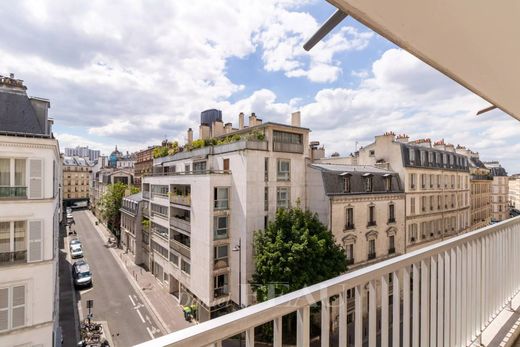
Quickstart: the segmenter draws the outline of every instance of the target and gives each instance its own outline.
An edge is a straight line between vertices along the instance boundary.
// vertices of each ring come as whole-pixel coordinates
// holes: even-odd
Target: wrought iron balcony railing
[[[21,263],[25,263],[27,260],[27,252],[28,251],[24,250],[23,251],[5,252],[1,252],[0,255],[0,266],[11,265]]]
[[[27,187],[22,187],[0,186],[0,199],[26,199],[27,197]]]

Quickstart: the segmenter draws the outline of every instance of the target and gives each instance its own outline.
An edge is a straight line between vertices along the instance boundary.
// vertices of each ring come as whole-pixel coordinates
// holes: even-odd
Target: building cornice
[[[390,202],[390,200],[404,200],[405,195],[401,193],[402,194],[379,195],[373,195],[351,196],[353,195],[347,196],[331,196],[330,198],[333,203],[357,202],[361,202],[382,201],[386,201]]]

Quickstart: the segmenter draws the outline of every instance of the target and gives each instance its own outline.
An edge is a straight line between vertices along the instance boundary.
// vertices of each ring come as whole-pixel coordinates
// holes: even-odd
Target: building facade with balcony
[[[62,158],[63,182],[63,199],[65,205],[69,206],[76,202],[85,201],[89,201],[89,183],[93,165],[86,158],[65,156]]]
[[[505,220],[510,217],[509,206],[509,189],[508,178],[506,170],[502,167],[498,161],[492,161],[483,163],[491,170],[491,174],[493,178],[491,190],[492,221],[496,222]]]
[[[52,135],[52,120],[48,118],[49,100],[28,97],[22,81],[0,76],[0,346],[37,346],[50,347],[60,344],[58,324],[58,279],[57,255],[59,228],[61,217],[61,200],[60,196],[61,174],[60,152],[58,142]]]
[[[155,147],[153,146],[146,149],[136,152],[136,159],[134,167],[134,171],[136,184],[141,184],[142,177],[148,174],[152,173],[153,163],[153,151]]]
[[[300,126],[298,114],[294,114],[291,125],[272,123],[262,123],[254,114],[249,117],[249,126],[244,126],[244,117],[242,113],[239,117],[239,127],[235,130],[229,122],[225,126],[218,120],[209,126],[201,123],[200,131],[201,139],[213,139],[212,144],[199,149],[185,150],[174,155],[154,160],[154,174],[143,177],[142,190],[150,223],[150,264],[156,277],[167,284],[171,293],[179,298],[181,304],[195,302],[197,306],[197,320],[203,321],[214,317],[234,306],[246,306],[253,303],[249,282],[253,273],[253,235],[256,230],[263,229],[279,207],[288,207],[299,201],[305,209],[305,177],[309,130]],[[193,144],[191,129],[188,133],[187,149]]]
[[[312,211],[317,212],[320,219],[330,229],[336,240],[345,250],[350,269],[376,262],[386,258],[405,253],[405,197],[398,173],[370,166],[356,165],[326,164],[312,164],[307,169],[307,194],[308,208]]]
[[[518,175],[513,175],[508,178],[508,198],[510,207],[514,209],[520,209],[520,176]]]
[[[143,249],[143,208],[144,202],[142,197],[142,193],[136,193],[123,198],[122,205],[120,210],[121,214],[121,245],[131,256],[135,264],[140,265],[144,264]]]
[[[412,141],[406,135],[396,136],[392,132],[376,137],[374,142],[364,147],[352,158],[357,164],[370,165],[386,168],[398,172],[403,183],[406,197],[406,252],[425,245],[470,230],[470,192],[468,159],[463,155],[456,153],[454,146],[440,141],[432,145],[431,140],[427,139]]]

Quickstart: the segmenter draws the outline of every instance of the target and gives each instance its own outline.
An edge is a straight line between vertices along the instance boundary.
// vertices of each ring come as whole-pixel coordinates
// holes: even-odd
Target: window
[[[170,249],[170,256],[169,258],[171,263],[177,267],[179,266],[179,256],[176,254]]]
[[[415,204],[415,198],[411,198],[410,201],[410,214],[414,214],[416,213]]]
[[[215,276],[214,279],[214,297],[218,297],[221,296],[226,295],[229,293],[228,288],[228,274],[220,274],[222,275]]]
[[[188,172],[190,172],[191,171],[190,166],[190,164],[185,164],[185,170],[183,171]]]
[[[368,176],[364,178],[365,190],[367,192],[372,192],[373,186],[373,178],[372,176]]]
[[[151,210],[152,216],[156,215],[163,218],[167,218],[168,216],[168,207],[152,203],[151,206]]]
[[[442,177],[441,175],[437,175],[437,188],[441,188],[442,181]]]
[[[229,159],[223,159],[223,170],[225,171],[229,171]]]
[[[0,186],[9,186],[11,185],[10,180],[10,159],[4,158],[0,158]]]
[[[264,181],[268,182],[269,180],[269,159],[267,156],[264,160]]]
[[[415,189],[416,185],[416,174],[412,173],[409,175],[410,181],[410,189]]]
[[[280,208],[289,208],[290,206],[290,194],[289,187],[277,187],[277,209]]]
[[[349,264],[353,264],[354,262],[354,257],[353,244],[347,244],[345,247],[345,251],[348,265]]]
[[[368,226],[374,226],[376,225],[375,216],[375,206],[369,206],[369,215]]]
[[[388,177],[384,177],[385,190],[387,191],[391,191],[391,189],[392,177],[390,176],[386,176]]]
[[[353,212],[353,208],[346,208],[346,222],[345,229],[347,230],[354,229],[354,221],[353,216],[354,218]]]
[[[279,159],[277,163],[277,180],[280,181],[289,181],[290,179],[290,160],[285,160]]]
[[[390,254],[394,254],[395,252],[395,237],[396,236],[392,235],[390,236],[389,237],[389,246],[388,253]]]
[[[165,258],[168,259],[168,250],[160,245],[154,241],[152,241],[152,249],[156,251],[159,254]]]
[[[268,187],[264,187],[264,211],[268,211],[269,209],[269,189]]]
[[[453,175],[451,175],[451,188],[454,188],[455,186],[455,176]]]
[[[214,246],[214,265],[219,268],[228,266],[228,253],[229,245],[222,245],[218,246]]]
[[[374,157],[375,155],[375,150],[371,150],[370,149],[369,154],[370,157]]]
[[[218,210],[223,210],[228,209],[228,206],[229,188],[225,187],[215,187],[214,190],[214,208]]]
[[[422,196],[421,199],[421,206],[422,204],[421,208],[424,213],[427,209],[427,198],[426,196]]]
[[[425,189],[426,187],[426,174],[421,174],[421,185],[422,189]]]
[[[214,217],[214,238],[215,240],[224,239],[228,238],[228,217],[226,216],[218,216]]]
[[[375,239],[371,239],[373,240],[369,240],[368,245],[368,259],[375,259],[376,257]]]
[[[435,159],[434,156],[435,158],[435,153],[433,152],[428,152],[429,162],[430,166],[431,165],[434,163]]]
[[[351,192],[351,177],[348,175],[347,175],[343,177],[344,182],[343,183],[344,187],[344,192],[347,193]]]
[[[417,224],[410,224],[409,227],[409,241],[412,243],[417,241]]]
[[[0,262],[6,262],[25,261],[27,258],[27,223],[24,221],[17,221],[13,222],[0,222]],[[2,256],[2,253],[7,254]]]
[[[0,288],[0,331],[4,331],[20,327],[25,325],[25,311],[26,291],[25,284],[11,287]]]
[[[388,223],[394,223],[395,221],[395,206],[392,202],[392,204],[389,204],[389,212]]]
[[[427,153],[424,151],[420,151],[420,155],[421,163],[422,166],[426,166],[426,159]]]
[[[206,161],[200,161],[202,162],[197,162],[193,163],[193,169],[194,173],[204,173],[206,170]]]
[[[167,196],[168,194],[168,186],[166,185],[152,185],[151,188],[152,195]]]
[[[274,142],[283,143],[302,144],[302,134],[298,134],[279,131],[274,130],[276,131],[273,131],[273,138]]]
[[[433,210],[434,208],[434,197],[433,195],[429,197],[430,202],[429,204],[430,206],[430,210]]]
[[[185,259],[181,259],[181,270],[187,274],[190,274],[191,270],[191,266],[189,262],[188,263]]]
[[[412,148],[410,148],[409,151],[409,159],[411,164],[413,165],[415,161],[415,150]]]

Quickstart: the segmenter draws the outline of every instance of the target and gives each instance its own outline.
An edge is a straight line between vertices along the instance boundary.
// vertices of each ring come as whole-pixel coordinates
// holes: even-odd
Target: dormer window
[[[372,174],[369,173],[365,173],[363,176],[364,180],[364,184],[365,192],[372,192],[373,188],[373,179]]]
[[[387,174],[383,175],[385,190],[386,191],[391,191],[391,188],[392,178],[391,174]]]
[[[346,193],[350,193],[351,191],[351,174],[347,172],[343,173],[339,175],[343,178],[343,191]]]
[[[415,161],[415,150],[412,148],[410,148],[409,151],[409,159],[411,164],[413,165]]]

